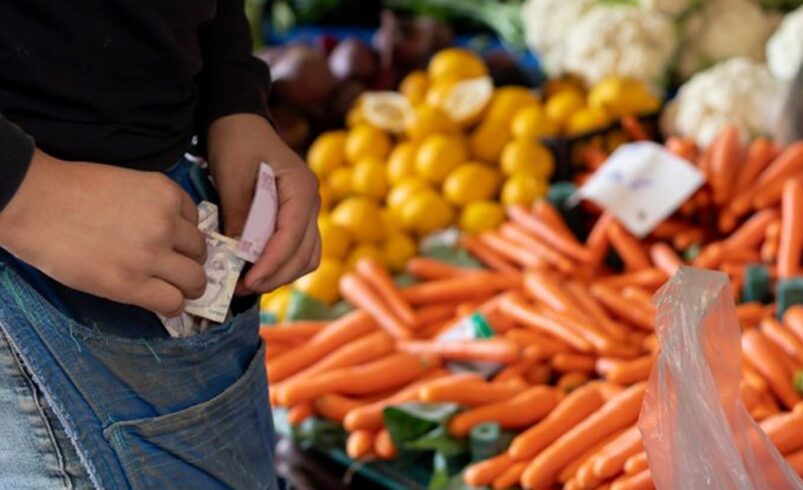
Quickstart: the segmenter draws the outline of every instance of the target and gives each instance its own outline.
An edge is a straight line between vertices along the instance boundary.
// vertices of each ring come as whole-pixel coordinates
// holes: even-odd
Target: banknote
[[[160,319],[171,337],[179,338],[192,336],[202,332],[205,329],[201,319],[195,317],[185,312],[178,316],[170,318],[159,316]]]
[[[269,239],[275,231],[278,208],[278,196],[275,176],[271,167],[264,162],[260,164],[259,173],[251,206],[239,244],[238,251],[238,256],[247,261],[254,263],[259,259]]]
[[[205,232],[207,251],[207,257],[204,268],[207,279],[207,286],[203,296],[194,300],[187,300],[185,312],[198,317],[204,318],[216,323],[221,323],[225,321],[240,273],[244,265],[244,261],[237,254],[237,241],[215,232]]]
[[[204,232],[219,232],[219,221],[218,206],[208,201],[202,201],[198,206],[198,228]]]

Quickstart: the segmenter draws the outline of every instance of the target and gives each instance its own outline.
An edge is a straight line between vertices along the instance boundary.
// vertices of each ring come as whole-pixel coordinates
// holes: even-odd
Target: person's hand
[[[235,237],[241,235],[252,201],[259,164],[265,162],[271,166],[276,176],[279,204],[276,232],[269,241],[259,261],[251,268],[238,288],[238,293],[257,292],[268,292],[314,270],[320,261],[321,247],[317,218],[320,205],[317,179],[304,162],[281,139],[269,123],[259,115],[237,114],[218,119],[209,127],[207,146],[211,172],[221,199],[225,235]]]
[[[199,298],[205,290],[206,279],[202,265],[206,254],[204,237],[197,227],[197,209],[188,195],[163,174],[130,170],[99,164],[60,161],[37,150],[29,170],[20,188],[0,215],[0,246],[59,282],[78,290],[118,302],[135,305],[169,317],[183,312],[185,298]]]

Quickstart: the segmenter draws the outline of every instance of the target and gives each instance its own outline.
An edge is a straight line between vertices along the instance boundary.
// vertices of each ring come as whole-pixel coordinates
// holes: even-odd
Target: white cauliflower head
[[[655,83],[663,78],[676,47],[676,33],[670,17],[659,12],[630,6],[599,6],[594,8],[572,27],[565,41],[565,70],[582,76],[591,85],[611,75],[632,77],[650,83]]]
[[[748,57],[757,61],[763,60],[765,43],[780,21],[780,15],[764,11],[754,0],[707,0],[702,7],[691,14],[686,23],[679,58],[678,73],[684,79],[712,64],[735,57]]]
[[[769,68],[773,75],[779,79],[789,81],[793,79],[803,61],[803,5],[785,17],[781,25],[768,41],[766,48],[766,57]]]
[[[560,75],[563,71],[563,54],[566,36],[569,29],[595,5],[598,0],[526,0],[522,7],[521,14],[525,30],[526,41],[530,49],[539,55],[546,71],[552,76]]]
[[[644,8],[654,10],[673,16],[679,16],[690,8],[695,1],[696,0],[639,0],[639,4]]]
[[[745,139],[753,135],[772,133],[784,92],[783,87],[770,73],[765,65],[746,58],[735,58],[716,65],[694,76],[681,87],[675,99],[666,107],[661,122],[665,135],[681,135],[695,139],[699,145],[707,147],[725,126],[732,124],[738,128]]]

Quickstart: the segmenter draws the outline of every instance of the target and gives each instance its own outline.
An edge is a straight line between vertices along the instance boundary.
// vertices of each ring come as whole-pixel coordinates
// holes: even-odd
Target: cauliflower
[[[752,0],[707,0],[700,9],[694,11],[687,20],[679,57],[678,72],[681,78],[685,79],[712,64],[734,57],[748,57],[757,61],[763,61],[765,43],[780,21],[780,15],[766,12]]]
[[[567,31],[596,4],[598,0],[526,0],[522,6],[521,14],[525,30],[526,41],[530,49],[539,55],[546,71],[552,76],[559,76],[563,71],[563,55]]]
[[[676,47],[676,34],[671,18],[659,12],[628,6],[596,6],[571,28],[565,42],[565,70],[581,76],[590,84],[596,83],[608,76],[615,75],[634,78],[650,83],[655,83],[663,78]]]
[[[785,17],[780,27],[772,36],[766,46],[766,56],[770,71],[777,78],[781,80],[792,80],[803,62],[803,6]]]
[[[743,57],[733,59],[716,65],[705,71],[698,73],[681,87],[676,98],[669,104],[664,112],[661,123],[665,135],[673,135],[677,134],[693,138],[702,146],[708,146],[726,125],[734,123],[745,139],[752,135],[771,133],[778,115],[784,92],[782,85],[772,76],[764,64]]]
[[[654,10],[673,16],[678,16],[684,13],[691,7],[695,0],[639,0],[639,5],[643,8]]]

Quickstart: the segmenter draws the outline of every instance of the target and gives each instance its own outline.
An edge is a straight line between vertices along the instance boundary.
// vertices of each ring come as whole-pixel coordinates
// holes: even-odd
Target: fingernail
[[[252,291],[256,291],[261,290],[261,287],[265,284],[265,280],[260,279],[256,281],[251,284],[250,288]]]

